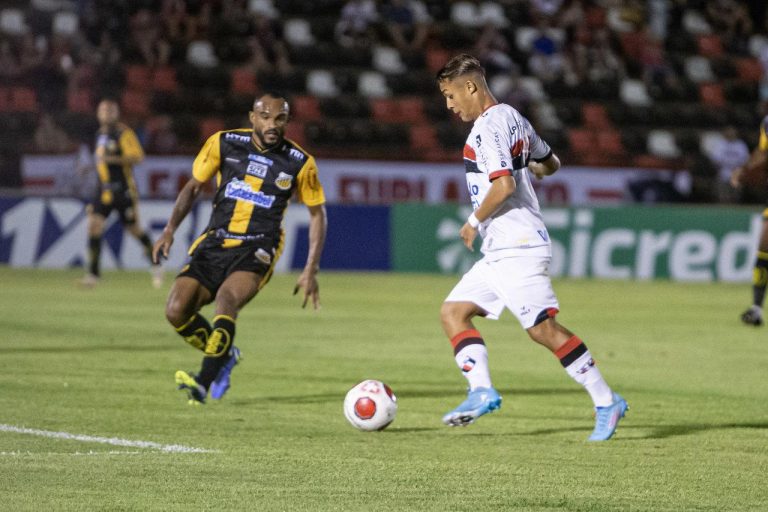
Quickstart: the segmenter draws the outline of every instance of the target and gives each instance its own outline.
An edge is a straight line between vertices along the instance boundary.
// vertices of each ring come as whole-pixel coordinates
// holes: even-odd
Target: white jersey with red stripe
[[[473,209],[477,209],[487,195],[494,179],[506,175],[512,176],[516,184],[516,190],[491,218],[485,220],[478,228],[483,241],[481,250],[487,259],[493,260],[521,254],[527,249],[540,247],[551,253],[549,237],[541,215],[539,204],[531,180],[531,175],[527,167],[529,160],[540,161],[546,160],[552,152],[548,144],[538,136],[528,120],[512,107],[502,103],[489,108],[475,121],[464,148],[464,160],[468,187]]]

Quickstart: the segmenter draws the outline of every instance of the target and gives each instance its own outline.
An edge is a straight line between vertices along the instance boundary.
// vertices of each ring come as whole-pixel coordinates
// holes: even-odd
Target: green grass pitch
[[[301,310],[299,297],[291,296],[295,275],[278,275],[238,318],[236,340],[245,357],[233,374],[233,386],[224,400],[193,409],[172,383],[175,369],[198,369],[199,356],[168,327],[162,313],[167,290],[152,290],[148,273],[112,272],[93,291],[76,288],[77,272],[0,269],[0,425],[207,449],[207,453],[178,453],[0,431],[0,510],[58,510],[456,511],[682,511],[768,510],[768,330],[740,326],[737,316],[749,302],[749,285],[566,281],[555,282],[561,305],[560,321],[585,339],[609,383],[627,399],[631,408],[612,441],[594,444],[585,442],[594,424],[589,397],[567,376],[551,353],[531,342],[508,312],[499,322],[477,321],[489,347],[494,383],[504,397],[502,409],[465,428],[446,428],[440,422],[441,415],[463,400],[465,385],[439,324],[438,307],[457,277],[393,274],[321,273],[322,311]],[[385,432],[367,433],[354,430],[343,417],[342,402],[347,389],[364,378],[378,378],[390,384],[400,400],[397,419]]]

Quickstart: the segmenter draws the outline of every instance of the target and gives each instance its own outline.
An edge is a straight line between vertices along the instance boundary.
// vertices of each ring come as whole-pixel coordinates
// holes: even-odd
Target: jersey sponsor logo
[[[267,265],[271,264],[272,260],[272,256],[267,251],[262,248],[260,248],[255,251],[254,255],[256,259]]]
[[[275,184],[279,189],[284,190],[288,190],[291,186],[293,178],[292,176],[281,171],[275,180]]]
[[[251,140],[250,136],[242,135],[234,133],[226,133],[225,136],[225,140],[233,140],[247,143],[251,141]]]
[[[250,153],[247,158],[251,161],[260,163],[268,166],[272,166],[274,162],[273,161],[273,160],[263,156],[256,154]]]
[[[289,151],[289,156],[297,160],[303,160],[304,158],[304,154],[300,151],[296,149],[292,148]]]
[[[269,169],[267,165],[255,162],[249,162],[246,171],[247,174],[263,179],[266,175]]]
[[[240,163],[240,160],[236,158],[228,157],[227,157],[224,159],[228,162],[235,163]]]
[[[276,196],[263,194],[261,191],[254,191],[250,185],[246,182],[235,178],[227,184],[225,191],[225,197],[251,203],[258,207],[267,209],[272,207]]]

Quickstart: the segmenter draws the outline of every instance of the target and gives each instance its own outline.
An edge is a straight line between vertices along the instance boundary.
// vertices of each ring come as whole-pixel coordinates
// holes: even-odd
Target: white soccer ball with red
[[[378,380],[365,380],[350,389],[345,398],[344,405],[344,413],[346,418],[354,427],[364,431],[372,431],[383,430],[394,420],[397,410],[397,399],[390,387]]]

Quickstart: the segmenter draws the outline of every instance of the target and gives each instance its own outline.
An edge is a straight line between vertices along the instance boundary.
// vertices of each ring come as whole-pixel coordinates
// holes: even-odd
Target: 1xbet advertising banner
[[[0,197],[0,263],[16,267],[65,268],[84,265],[87,259],[87,219],[84,202],[77,199],[57,199]],[[389,270],[389,210],[385,207],[368,207],[328,206],[329,229],[322,263],[324,269],[355,270]],[[141,269],[149,266],[140,243],[123,230],[114,213],[107,220],[101,257],[103,268]],[[292,204],[286,211],[283,226],[286,232],[286,239],[282,256],[276,266],[277,273],[303,268],[307,257],[309,217],[307,207]],[[195,238],[205,230],[210,216],[211,202],[199,202],[176,231],[174,243],[165,266],[170,270],[181,268],[187,259],[186,251]],[[139,213],[140,222],[154,240],[158,237],[171,213],[173,201],[148,201],[140,202]]]
[[[713,207],[625,207],[609,208],[546,209],[543,213],[553,246],[553,259],[550,271],[553,276],[622,279],[640,279],[667,278],[677,281],[747,281],[751,278],[753,261],[762,221],[760,215],[750,210]],[[394,270],[426,272],[459,273],[469,268],[481,255],[467,250],[458,236],[458,232],[470,212],[468,208],[450,206],[394,205],[392,215],[392,261]]]

